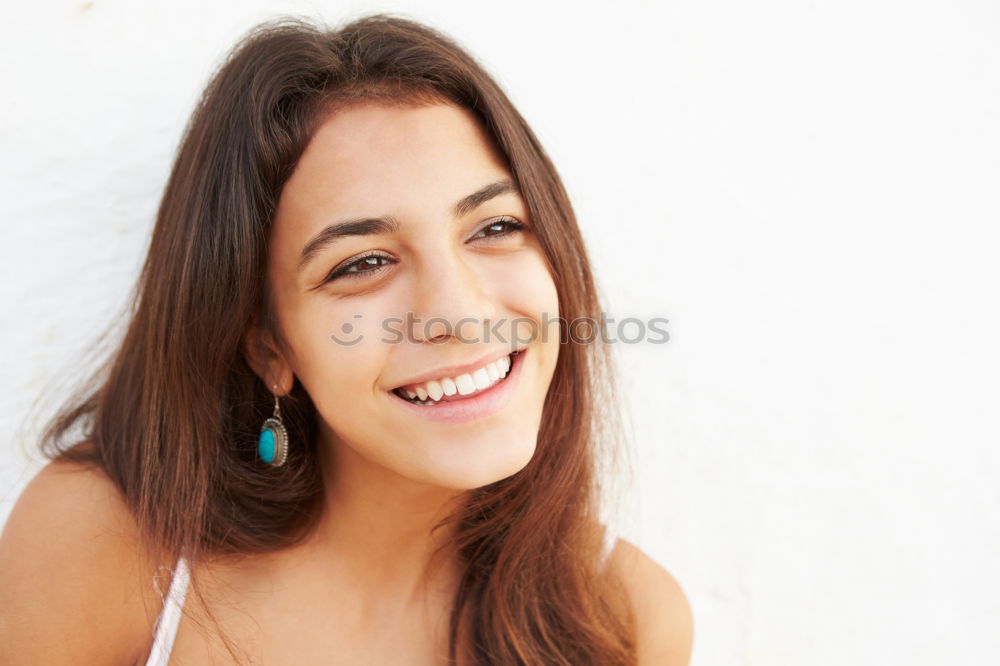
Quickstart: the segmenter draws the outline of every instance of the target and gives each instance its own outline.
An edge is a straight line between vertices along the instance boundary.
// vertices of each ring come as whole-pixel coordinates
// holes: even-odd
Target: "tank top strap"
[[[618,540],[618,533],[611,527],[605,524],[604,531],[603,544],[601,554],[601,564],[602,568],[606,566],[609,560],[611,554]]]
[[[173,578],[157,621],[150,653],[146,662],[146,666],[167,666],[178,627],[180,622],[182,609],[186,596],[190,575],[188,564],[184,556],[179,556],[173,571]],[[154,586],[157,590],[163,596],[156,584],[154,578]]]

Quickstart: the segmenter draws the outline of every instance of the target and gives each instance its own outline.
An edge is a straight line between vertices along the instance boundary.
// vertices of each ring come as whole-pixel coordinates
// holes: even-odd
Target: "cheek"
[[[388,347],[379,343],[379,338],[384,337],[379,324],[387,316],[374,300],[366,300],[363,309],[348,299],[325,298],[321,296],[304,303],[289,319],[289,338],[294,354],[294,370],[319,410],[325,414],[343,413],[343,406],[351,404],[373,391],[385,362]]]
[[[526,252],[507,262],[491,276],[499,300],[515,319],[511,333],[519,343],[531,342],[558,343],[559,335],[558,321],[559,313],[559,302],[555,283],[540,252]]]
[[[384,396],[377,395],[381,390],[379,381],[391,347],[378,341],[382,335],[378,324],[382,317],[372,311],[368,302],[362,311],[356,307],[346,308],[332,300],[317,299],[317,303],[310,312],[299,317],[296,374],[317,409],[317,416],[338,439],[349,446],[373,453],[386,438],[379,433],[379,424],[385,415],[378,412],[379,406],[386,403]]]
[[[543,258],[538,251],[526,251],[509,257],[489,267],[487,277],[504,303],[517,304],[524,310],[539,313],[544,310],[548,311],[556,309],[556,295],[554,283]]]

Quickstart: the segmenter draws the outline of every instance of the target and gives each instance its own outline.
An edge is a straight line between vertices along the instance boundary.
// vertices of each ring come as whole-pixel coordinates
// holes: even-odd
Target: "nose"
[[[497,299],[486,273],[478,269],[474,261],[462,256],[461,252],[437,253],[432,259],[419,262],[413,286],[412,302],[414,322],[412,336],[415,341],[442,343],[452,336],[466,343],[482,343],[484,339],[484,328],[494,321],[498,313]]]

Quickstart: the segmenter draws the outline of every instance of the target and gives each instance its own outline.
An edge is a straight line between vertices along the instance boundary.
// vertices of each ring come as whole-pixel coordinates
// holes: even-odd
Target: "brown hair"
[[[41,449],[48,457],[97,463],[119,487],[151,549],[195,560],[209,555],[274,551],[300,542],[315,523],[323,491],[315,450],[316,409],[298,381],[281,408],[293,445],[283,468],[262,464],[256,456],[256,434],[273,407],[272,394],[246,363],[241,342],[250,324],[258,320],[280,341],[266,282],[267,238],[279,194],[319,121],[341,105],[368,100],[406,105],[445,101],[470,109],[505,159],[527,206],[556,283],[562,318],[601,320],[601,309],[586,250],[565,189],[536,136],[484,68],[450,38],[414,20],[376,13],[330,30],[290,16],[263,23],[243,37],[211,79],[186,128],[156,218],[148,253],[131,298],[124,337],[87,386],[58,412],[42,433]],[[512,476],[469,492],[463,508],[450,518],[464,571],[452,610],[449,657],[455,664],[459,633],[466,630],[474,661],[486,664],[634,664],[634,620],[621,588],[599,568],[602,484],[599,466],[620,451],[611,351],[599,337],[593,345],[563,341],[545,404],[536,453],[525,468]]]

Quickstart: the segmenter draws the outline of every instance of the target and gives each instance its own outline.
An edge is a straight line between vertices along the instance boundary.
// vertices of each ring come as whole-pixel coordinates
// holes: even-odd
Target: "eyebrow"
[[[303,247],[299,262],[298,271],[303,270],[315,256],[331,244],[344,237],[389,234],[398,232],[400,224],[393,216],[386,216],[371,218],[353,218],[328,225],[316,235]],[[461,199],[453,206],[453,212],[456,217],[460,217],[470,212],[487,201],[501,195],[508,193],[520,193],[519,189],[510,179],[490,183]]]

